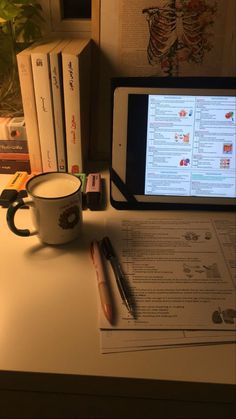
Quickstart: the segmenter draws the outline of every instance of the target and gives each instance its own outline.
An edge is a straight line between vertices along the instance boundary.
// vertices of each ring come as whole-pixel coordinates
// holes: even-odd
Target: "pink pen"
[[[92,258],[96,273],[100,298],[103,311],[108,321],[112,324],[113,318],[112,306],[111,301],[110,295],[107,282],[106,280],[104,268],[99,244],[96,240],[91,243],[90,249]]]

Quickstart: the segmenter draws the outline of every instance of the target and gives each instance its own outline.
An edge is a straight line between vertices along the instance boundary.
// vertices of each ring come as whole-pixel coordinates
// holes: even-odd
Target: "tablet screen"
[[[114,126],[114,134],[119,134],[119,165],[115,164],[128,189],[139,201],[148,202],[201,203],[230,205],[235,204],[236,192],[236,130],[235,119],[236,103],[235,90],[185,89],[163,89],[159,88],[135,90],[123,87],[118,94],[116,106],[121,107],[118,111],[118,118],[122,118],[125,126],[119,128],[118,133]],[[114,156],[116,149],[113,143],[113,159],[116,160]]]

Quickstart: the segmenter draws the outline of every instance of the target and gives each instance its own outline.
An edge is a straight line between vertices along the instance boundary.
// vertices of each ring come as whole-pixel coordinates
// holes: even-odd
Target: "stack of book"
[[[17,59],[28,142],[31,167],[31,171],[41,172],[56,171],[75,173],[83,172],[85,169],[90,132],[90,76],[91,54],[91,41],[87,39],[53,39],[34,44],[17,55]]]
[[[23,116],[21,117],[16,117],[12,118],[8,117],[0,117],[0,173],[14,173],[18,170],[30,172],[30,165],[26,130],[24,118]]]

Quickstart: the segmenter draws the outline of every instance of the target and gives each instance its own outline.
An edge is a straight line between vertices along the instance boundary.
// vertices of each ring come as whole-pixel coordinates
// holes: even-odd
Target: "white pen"
[[[112,324],[113,319],[113,315],[112,306],[110,295],[106,278],[102,259],[99,243],[97,241],[93,241],[91,244],[90,249],[92,258],[96,273],[100,298],[103,311],[108,321]]]

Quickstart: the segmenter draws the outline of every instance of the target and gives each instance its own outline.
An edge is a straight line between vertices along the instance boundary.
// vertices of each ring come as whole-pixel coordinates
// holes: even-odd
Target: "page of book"
[[[102,52],[99,65],[98,97],[94,114],[96,121],[94,128],[92,154],[103,157],[108,155],[110,128],[109,118],[110,112],[110,78],[116,76],[213,76],[235,76],[235,22],[236,4],[234,0],[206,0],[194,3],[190,1],[180,2],[174,2],[170,0],[157,0],[153,3],[148,0],[101,0],[100,19],[99,46]]]
[[[174,2],[170,0],[156,0],[153,5],[147,0],[112,0],[101,0],[100,37],[101,48],[109,57],[113,70],[120,75],[128,76],[193,75],[199,76],[214,75],[235,75],[235,50],[232,46],[232,42],[235,42],[235,20],[236,6],[234,0],[205,0],[192,6],[191,1],[179,2]],[[222,27],[228,28],[223,32]]]

